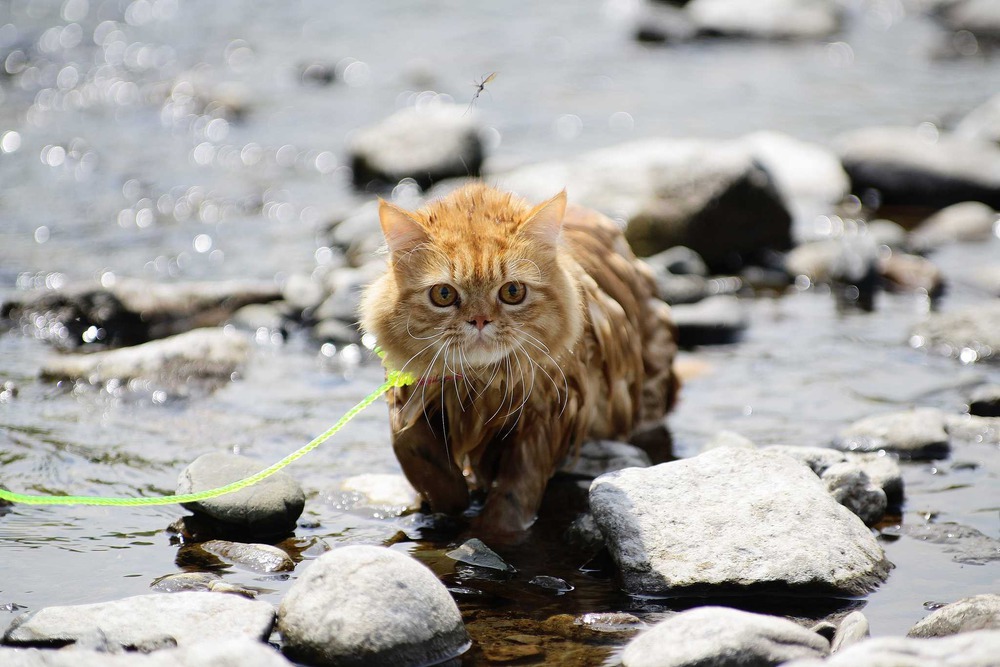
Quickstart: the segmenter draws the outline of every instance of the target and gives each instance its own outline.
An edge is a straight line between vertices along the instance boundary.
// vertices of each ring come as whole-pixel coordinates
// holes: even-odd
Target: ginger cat
[[[588,438],[626,439],[640,423],[660,419],[673,405],[679,383],[671,368],[677,341],[668,306],[657,298],[648,268],[634,257],[618,227],[604,215],[567,204],[565,191],[535,207],[515,196],[477,182],[412,213],[382,200],[379,215],[389,254],[388,272],[367,288],[361,304],[362,328],[373,334],[384,351],[386,367],[409,371],[421,379],[417,384],[393,390],[388,396],[394,450],[405,474],[435,512],[458,514],[470,505],[470,486],[488,492],[477,522],[480,528],[501,532],[521,531],[532,524],[547,483],[569,451]]]

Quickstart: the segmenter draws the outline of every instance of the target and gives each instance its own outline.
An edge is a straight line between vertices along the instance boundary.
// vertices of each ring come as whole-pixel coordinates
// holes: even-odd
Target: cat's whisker
[[[434,330],[441,332],[430,336],[417,336],[410,331],[410,322],[412,315],[412,311],[407,317],[405,328],[406,333],[414,340],[429,340],[439,338],[444,335],[444,327],[434,327]]]
[[[444,336],[444,332],[443,332],[437,336],[428,344],[412,356],[405,362],[399,372],[405,372],[411,362],[427,350],[435,345],[440,338]],[[416,396],[416,392],[412,391],[405,402],[400,411],[405,411],[413,397]],[[429,368],[433,366],[433,359],[431,365],[420,376],[425,379]]]
[[[515,339],[515,343],[524,354],[531,371],[531,383],[526,392],[523,392],[523,399],[521,403],[515,411],[520,411],[527,403],[534,388],[536,375],[535,368],[538,364],[531,357],[521,344]]]
[[[540,283],[542,280],[542,273],[537,263],[529,259],[525,258],[518,258],[512,262],[512,267],[517,265],[521,263],[527,263],[533,266],[537,274],[536,278]]]
[[[559,387],[552,376],[539,364],[539,369],[551,382],[557,394],[557,400],[561,397],[562,405],[559,415],[561,417],[567,407],[569,394],[568,381],[564,372],[549,353],[530,340],[526,339],[523,341],[535,347],[551,361],[553,366],[559,373],[562,376],[564,393],[560,392]]]

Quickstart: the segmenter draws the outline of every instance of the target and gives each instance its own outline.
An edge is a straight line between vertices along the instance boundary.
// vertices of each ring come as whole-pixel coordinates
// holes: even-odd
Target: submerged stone
[[[449,558],[466,564],[512,574],[517,571],[508,564],[495,552],[478,539],[474,538],[467,541],[457,548],[444,554]]]

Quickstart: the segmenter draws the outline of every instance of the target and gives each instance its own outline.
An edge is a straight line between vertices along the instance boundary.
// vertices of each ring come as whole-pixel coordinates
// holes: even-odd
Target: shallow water
[[[0,76],[0,290],[62,285],[119,275],[152,278],[274,278],[311,271],[328,256],[317,251],[322,223],[364,198],[350,191],[343,150],[350,134],[432,89],[466,103],[478,78],[499,71],[473,109],[491,130],[493,167],[561,156],[650,135],[729,137],[767,128],[826,143],[842,130],[876,124],[942,122],[974,106],[1000,87],[996,58],[935,59],[932,54],[949,38],[930,21],[889,0],[857,3],[837,44],[761,44],[720,40],[660,50],[633,43],[613,4],[516,2],[473,10],[460,2],[284,3],[247,10],[245,3],[166,0],[124,2],[15,0],[0,7],[0,53],[10,74]],[[0,382],[13,381],[19,394],[0,406],[0,481],[15,490],[135,496],[172,492],[180,469],[202,453],[225,448],[272,462],[319,433],[380,381],[380,369],[341,354],[328,358],[300,333],[284,343],[263,340],[241,378],[215,392],[175,398],[152,389],[42,383],[37,372],[52,350],[41,342],[10,331],[0,335]],[[688,384],[671,423],[678,455],[691,455],[718,429],[737,430],[760,443],[825,444],[847,422],[877,412],[917,405],[962,412],[968,387],[1000,379],[999,368],[934,357],[906,346],[909,328],[926,314],[927,302],[912,295],[880,295],[874,313],[839,313],[830,295],[810,291],[746,301],[752,324],[740,343],[685,353],[708,370]],[[522,546],[501,551],[521,571],[512,582],[487,582],[440,556],[450,537],[423,530],[418,518],[386,519],[343,507],[338,481],[361,472],[399,472],[389,447],[385,410],[376,405],[292,471],[309,495],[298,544],[310,559],[309,541],[389,543],[426,561],[454,590],[478,644],[464,662],[477,663],[508,634],[540,635],[548,662],[600,662],[622,639],[593,632],[582,639],[557,623],[538,625],[554,615],[630,610],[645,615],[673,606],[627,598],[608,578],[579,571],[583,558],[559,542],[577,485],[566,481],[554,487],[555,507]],[[180,570],[165,526],[184,513],[179,509],[20,508],[0,516],[0,611],[92,602],[148,592],[154,578]],[[942,546],[904,537],[883,543],[896,568],[885,586],[861,602],[876,635],[901,634],[926,613],[924,604],[995,590],[998,566],[958,565]],[[904,464],[907,493],[902,522],[956,521],[998,538],[1000,452],[986,445],[961,445],[947,462]],[[951,248],[935,257],[947,276],[998,261],[1000,243]],[[225,579],[262,589],[262,598],[277,603],[295,575],[263,576],[233,568]],[[340,79],[328,87],[302,84],[301,64],[329,63]],[[526,583],[535,575],[559,576],[576,588],[557,596]],[[940,303],[945,310],[976,303],[982,296],[959,284]],[[228,104],[228,110],[205,109],[200,95]],[[794,610],[808,617],[810,602]]]

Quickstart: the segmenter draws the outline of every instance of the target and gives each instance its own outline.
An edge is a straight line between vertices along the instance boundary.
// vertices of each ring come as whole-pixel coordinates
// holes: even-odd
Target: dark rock
[[[391,187],[405,178],[411,178],[424,190],[438,181],[453,177],[478,176],[485,156],[484,147],[477,124],[463,105],[429,105],[425,107],[403,109],[376,125],[359,131],[351,142],[350,150],[354,184],[363,189],[373,182]]]
[[[836,653],[841,650],[858,643],[870,637],[870,633],[869,622],[862,612],[858,611],[852,611],[845,616],[841,621],[831,642],[831,653]]]
[[[994,384],[979,387],[973,391],[969,398],[969,411],[971,415],[986,417],[1000,417],[1000,385]]]
[[[822,482],[805,466],[782,454],[748,449],[719,448],[691,458],[642,469],[628,469],[600,477],[591,485],[591,508],[630,593],[641,595],[676,594],[680,591],[724,587],[748,589],[779,585],[790,589],[862,594],[873,589],[887,576],[889,564],[863,521],[832,499]]]
[[[747,665],[772,666],[800,658],[820,658],[829,654],[829,643],[825,638],[786,619],[740,611],[731,608],[709,606],[686,611],[669,617],[643,632],[626,646],[621,658],[622,667],[698,667],[702,665],[711,665],[719,667],[736,667]]]
[[[829,467],[822,473],[821,478],[836,501],[850,510],[869,526],[876,525],[884,515],[888,506],[886,493],[879,487],[873,483],[861,467],[852,463],[836,463]]]
[[[651,461],[648,454],[639,447],[627,443],[607,440],[588,441],[583,444],[576,455],[569,455],[562,469],[563,473],[590,479],[609,472],[629,467],[646,467],[650,465]]]
[[[474,538],[467,541],[457,548],[444,554],[453,560],[478,567],[494,570],[501,572],[513,574],[516,570],[508,564],[495,552],[478,539]]]
[[[188,509],[223,523],[244,528],[249,535],[258,536],[281,535],[292,531],[304,507],[305,497],[300,485],[287,473],[279,472],[249,487],[214,498],[183,504]],[[179,476],[177,494],[197,492],[219,487],[245,478],[266,468],[267,464],[245,457],[222,452],[213,452],[200,457],[190,464]]]
[[[979,141],[986,141],[1000,144],[1000,93],[991,96],[988,100],[961,119],[954,129],[954,134],[960,138]]]
[[[737,297],[731,296],[714,296],[693,304],[679,304],[672,307],[671,311],[678,330],[678,343],[683,347],[702,345],[725,344],[735,342],[748,325],[748,320]]]
[[[174,646],[180,647],[242,637],[263,641],[269,636],[274,620],[274,608],[266,602],[248,600],[237,596],[198,592],[181,592],[169,594],[152,594],[103,603],[60,607],[48,607],[16,618],[3,637],[3,644],[58,647],[74,643],[80,639],[98,633],[103,635],[111,645],[138,651]]]
[[[1000,631],[986,630],[944,638],[923,639],[895,637],[882,637],[865,640],[834,654],[825,660],[813,659],[796,660],[785,664],[781,667],[902,667],[942,667],[996,667],[996,656],[1000,654]]]
[[[945,415],[940,410],[929,408],[920,408],[913,410],[883,414],[859,420],[839,433],[833,444],[837,449],[852,452],[875,452],[883,450],[895,453],[904,458],[920,460],[929,460],[945,458],[951,450],[945,428]]]
[[[563,579],[550,576],[540,575],[532,578],[528,583],[535,586],[561,594],[573,591],[574,587]]]
[[[160,650],[150,654],[135,652],[111,654],[105,651],[80,649],[75,646],[61,650],[42,649],[0,648],[0,664],[7,667],[226,667],[238,665],[242,667],[292,667],[290,663],[275,650],[263,642],[246,639],[233,639],[215,642],[207,641],[179,648]]]
[[[114,380],[126,382],[133,379],[153,381],[182,392],[188,383],[199,380],[211,383],[228,382],[250,357],[250,343],[244,334],[220,328],[206,328],[194,330],[131,347],[85,354],[68,354],[50,358],[43,366],[41,373],[43,378],[55,380],[80,379],[96,385]]]
[[[284,652],[294,660],[315,664],[360,665],[419,665],[436,664],[457,656],[469,648],[470,642],[457,606],[446,588],[430,570],[412,558],[386,548],[365,546],[348,546],[335,549],[314,560],[289,590],[280,606],[278,623],[284,644]]]
[[[977,306],[947,313],[932,314],[921,323],[914,327],[910,341],[912,346],[955,357],[966,363],[995,360],[1000,357],[1000,303],[991,303],[987,302]]]
[[[837,3],[812,0],[693,0],[686,7],[687,12],[697,27],[699,34],[714,36],[727,36],[776,40],[799,39],[818,39],[829,36],[839,30],[841,21],[841,8]]]
[[[994,227],[1000,219],[1000,214],[991,207],[977,201],[968,201],[951,205],[939,211],[922,221],[911,233],[911,242],[919,252],[929,252],[949,243],[960,242],[982,242],[990,239],[994,233]]]
[[[840,154],[844,167],[851,178],[853,191],[867,201],[869,190],[876,191],[880,204],[940,208],[965,201],[981,201],[995,208],[1000,206],[1000,147],[987,143],[965,140],[945,135],[929,138],[912,128],[887,127],[858,130],[842,136],[839,141]]]
[[[992,630],[1000,630],[1000,594],[984,594],[963,599],[937,609],[913,626],[908,633],[908,637],[937,637],[953,635],[960,633],[987,629]]]

